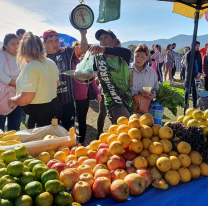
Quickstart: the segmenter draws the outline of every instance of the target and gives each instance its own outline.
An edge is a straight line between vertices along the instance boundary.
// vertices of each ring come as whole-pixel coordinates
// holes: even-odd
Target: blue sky
[[[90,43],[97,43],[94,37],[95,31],[101,28],[106,29],[110,29],[115,32],[118,38],[123,42],[133,40],[153,40],[165,38],[170,38],[179,34],[185,34],[192,35],[193,31],[193,20],[179,15],[172,12],[173,3],[161,2],[154,0],[121,0],[121,18],[116,21],[103,24],[96,23],[89,29],[87,37]],[[69,14],[72,8],[78,4],[79,4],[79,0],[36,0],[32,1],[24,0],[0,0],[0,26],[1,30],[0,35],[0,41],[3,41],[3,37],[7,33],[15,32],[19,28],[25,28],[27,31],[31,31],[38,35],[42,35],[43,31],[52,28],[61,33],[66,33],[80,40],[79,32],[73,28],[69,22]],[[208,23],[203,16],[199,23],[198,35],[208,34]],[[98,18],[99,0],[85,0],[88,5],[93,9],[95,16],[95,20]]]

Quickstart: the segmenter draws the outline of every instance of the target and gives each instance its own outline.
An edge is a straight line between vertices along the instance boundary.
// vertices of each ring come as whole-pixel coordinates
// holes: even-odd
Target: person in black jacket
[[[193,107],[196,108],[197,98],[197,96],[195,84],[195,79],[200,79],[202,71],[202,62],[201,53],[199,52],[200,42],[196,41],[195,51],[194,60],[193,70],[191,80],[191,89],[192,95]],[[186,66],[187,75],[186,76],[186,83],[187,85],[187,80],[188,74],[190,71],[191,67],[190,62],[191,54],[191,50],[188,52],[187,52],[185,60]],[[185,92],[185,98],[187,94],[187,92],[186,90]],[[187,90],[187,88],[185,89]]]

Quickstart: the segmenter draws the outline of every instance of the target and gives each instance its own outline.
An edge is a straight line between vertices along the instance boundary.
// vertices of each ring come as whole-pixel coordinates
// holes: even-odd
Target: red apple
[[[153,167],[149,169],[150,175],[151,173],[152,181],[154,182],[159,179],[159,180],[162,179],[162,175],[160,171],[155,167]]]
[[[111,175],[112,181],[114,181],[118,179],[124,180],[124,178],[128,175],[126,171],[122,169],[118,169],[115,171],[111,171]]]
[[[101,164],[106,163],[107,163],[111,155],[109,151],[109,149],[105,148],[101,149],[100,149],[97,151],[96,158],[97,163]]]
[[[113,181],[113,183],[111,185],[111,194],[114,199],[118,201],[126,201],[129,195],[129,188],[126,182],[123,180],[118,179],[118,180]]]
[[[105,164],[98,164],[94,167],[93,171],[94,175],[98,169],[108,169],[107,165]]]
[[[126,168],[126,172],[129,174],[134,173],[136,173],[136,168],[133,166],[129,166],[131,167]]]
[[[126,162],[124,157],[120,155],[114,155],[110,157],[110,159],[107,163],[107,165],[110,171],[114,170],[114,171],[118,169],[125,169],[126,165]]]
[[[75,154],[75,150],[79,147],[77,146],[76,146],[72,148],[70,152],[70,154],[76,155]]]
[[[99,177],[105,177],[109,179],[111,182],[111,175],[109,170],[105,169],[98,169],[95,174],[94,177],[96,179]]]
[[[64,170],[67,169],[67,165],[64,163],[59,162],[54,164],[53,164],[50,169],[56,169],[59,174]]]
[[[105,177],[98,177],[95,181],[92,188],[94,196],[97,198],[105,198],[110,194],[110,190],[111,184],[109,179]]]
[[[88,202],[91,198],[92,192],[90,185],[86,182],[82,181],[80,181],[76,183],[72,189],[71,194],[73,198],[74,201],[80,203],[80,204],[84,204]]]
[[[142,194],[146,187],[145,186],[145,182],[143,178],[141,178],[143,177],[137,174],[133,173],[128,175],[124,178],[124,180],[127,184],[129,187],[129,194],[135,196]]]
[[[62,151],[68,156],[70,154],[70,150],[69,147],[65,146],[61,146],[58,150],[58,151]]]
[[[78,168],[80,165],[78,161],[71,160],[67,162],[66,165],[68,168]]]
[[[91,174],[85,173],[81,175],[80,176],[80,181],[82,181],[87,182],[92,188],[92,186],[94,182],[95,181],[93,176]]]
[[[60,175],[59,180],[64,184],[65,188],[69,188],[70,189],[80,180],[78,172],[74,169],[70,168],[71,169],[67,169],[61,172]]]
[[[87,153],[88,157],[91,159],[96,159],[96,155],[97,151],[93,150],[89,150]]]
[[[60,161],[56,159],[54,159],[50,160],[47,164],[48,168],[50,169],[53,164],[58,163],[62,163]]]
[[[101,143],[98,148],[98,150],[104,148],[105,148],[109,149],[109,145],[105,143]]]
[[[137,157],[137,154],[135,152],[128,149],[125,149],[124,153],[122,154],[124,158],[128,161],[131,161]]]
[[[88,165],[80,165],[77,169],[77,170],[79,174],[80,175],[84,173],[87,173],[93,175],[93,172],[90,166]]]
[[[85,160],[82,164],[83,165],[88,165],[92,168],[90,169],[95,169],[93,168],[97,165],[97,161],[94,159],[89,159]]]
[[[139,169],[138,171],[137,169],[137,174],[141,175],[144,180],[146,184],[146,188],[147,187],[151,184],[152,180],[152,177],[149,171],[150,170],[144,169]]]

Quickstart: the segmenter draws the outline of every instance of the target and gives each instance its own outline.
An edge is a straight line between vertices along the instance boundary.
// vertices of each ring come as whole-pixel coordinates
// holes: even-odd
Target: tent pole
[[[189,98],[191,85],[192,81],[192,77],[194,65],[195,48],[196,44],[197,32],[198,28],[199,16],[200,9],[197,9],[196,12],[194,24],[194,28],[193,37],[191,53],[191,55],[189,63],[189,69],[187,78],[186,89],[187,93],[186,91],[185,102],[186,106],[184,112],[185,114],[185,112],[189,107]]]

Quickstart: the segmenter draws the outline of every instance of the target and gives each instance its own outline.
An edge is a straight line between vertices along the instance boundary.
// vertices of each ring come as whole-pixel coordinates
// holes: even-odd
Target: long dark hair
[[[170,46],[173,46],[170,44],[168,44],[166,48],[165,53],[167,53],[167,51],[168,51]]]
[[[4,38],[3,45],[1,49],[2,50],[6,50],[6,47],[5,49],[4,45],[8,45],[9,41],[12,39],[17,38],[18,39],[17,35],[16,35],[12,33],[8,34],[6,34]]]

